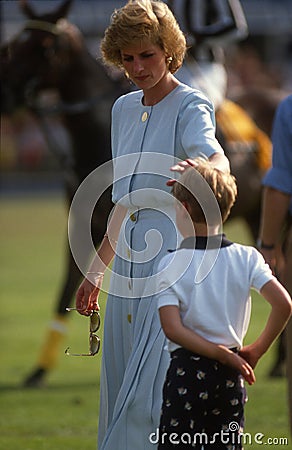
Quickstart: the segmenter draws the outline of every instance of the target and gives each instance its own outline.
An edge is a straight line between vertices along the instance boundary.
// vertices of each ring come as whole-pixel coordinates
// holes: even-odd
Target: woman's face
[[[164,52],[159,46],[148,41],[130,46],[121,50],[121,54],[123,66],[129,77],[138,87],[144,91],[153,88],[159,84],[169,72],[166,63],[166,56]]]

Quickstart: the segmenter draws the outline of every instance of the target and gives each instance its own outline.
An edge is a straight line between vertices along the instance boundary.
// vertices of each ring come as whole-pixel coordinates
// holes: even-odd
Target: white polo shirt
[[[200,237],[184,239],[179,249],[175,251],[175,265],[173,261],[173,253],[164,256],[160,262],[159,267],[160,274],[158,285],[158,308],[168,305],[178,305],[183,324],[211,342],[224,345],[230,348],[236,347],[241,348],[250,322],[251,306],[250,288],[253,288],[258,291],[269,281],[274,278],[270,269],[259,252],[255,248],[228,241],[224,235],[218,235],[207,238]],[[168,346],[169,351],[173,351],[181,346],[169,341]],[[190,261],[187,268],[180,275],[181,267],[185,267],[185,260]]]

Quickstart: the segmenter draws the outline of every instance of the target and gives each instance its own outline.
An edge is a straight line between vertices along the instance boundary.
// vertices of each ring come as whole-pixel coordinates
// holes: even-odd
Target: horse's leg
[[[285,376],[286,358],[286,343],[285,332],[282,332],[277,341],[276,356],[275,360],[269,372],[269,377],[281,377]],[[253,211],[247,212],[249,213],[242,217],[245,221],[249,228],[252,237],[255,245],[257,239],[259,230],[260,222],[260,202],[257,208]]]
[[[284,264],[284,268],[281,272],[279,278],[288,291],[290,295],[292,291],[291,282],[290,280],[292,271],[292,231],[291,218],[287,224],[287,228],[285,232],[284,240],[282,245],[282,249],[285,261]],[[285,329],[281,334],[278,339],[278,345],[277,349],[276,360],[271,369],[270,374],[271,377],[280,377],[285,376],[286,372],[286,362],[288,349],[287,348],[288,337],[287,336],[288,332]],[[292,408],[291,413],[292,415]]]
[[[43,383],[48,371],[52,370],[57,364],[60,353],[60,349],[67,331],[67,325],[68,313],[65,309],[70,306],[77,287],[81,279],[81,274],[73,258],[69,247],[67,247],[67,257],[65,278],[62,286],[60,294],[57,300],[57,305],[55,313],[48,327],[46,335],[42,346],[39,355],[35,369],[32,372],[26,379],[24,383],[25,387],[40,387]]]
[[[292,337],[292,320],[291,317],[285,331],[286,337],[285,346],[286,344],[287,358],[287,368],[288,390],[288,395],[289,415],[290,415],[289,419],[290,433],[292,433],[292,351],[291,347]],[[283,276],[283,284],[288,291],[291,297],[292,295],[292,280],[291,276],[292,272],[292,219],[290,215],[290,223],[288,223],[287,235],[285,242],[285,266]]]
[[[286,351],[286,338],[284,330],[279,337],[277,343],[276,355],[276,359],[269,373],[270,377],[283,377],[285,374]]]
[[[70,306],[73,296],[81,276],[80,272],[71,253],[68,240],[67,239],[66,248],[66,259],[64,280],[60,291],[60,295],[57,298],[57,304],[54,315],[48,327],[47,332],[40,351],[36,366],[26,379],[24,381],[24,387],[41,387],[44,383],[44,379],[47,373],[56,366],[58,359],[60,347],[67,332],[67,326],[66,322],[68,317],[66,308]],[[67,205],[70,206],[74,194],[75,178],[71,179],[69,176],[65,178],[66,200]]]
[[[248,226],[251,236],[253,240],[253,245],[255,245],[258,237],[260,222],[260,199],[259,199],[257,207],[253,210],[247,213],[244,219],[246,222]]]
[[[237,153],[231,153],[229,158],[232,172],[236,177],[238,189],[238,198],[232,210],[228,220],[239,218],[243,220],[248,227],[254,245],[258,237],[260,217],[261,197],[261,181],[263,176],[263,172],[257,165],[255,154],[239,152]]]

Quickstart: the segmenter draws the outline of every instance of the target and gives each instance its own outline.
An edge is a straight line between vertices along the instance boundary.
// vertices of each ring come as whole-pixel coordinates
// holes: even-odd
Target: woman
[[[169,181],[170,167],[179,172],[189,165],[194,157],[204,154],[218,169],[229,171],[229,163],[215,137],[213,106],[201,93],[180,83],[173,75],[182,64],[186,49],[186,41],[174,17],[165,3],[151,0],[128,1],[123,8],[115,11],[101,44],[102,55],[105,62],[123,69],[127,77],[140,89],[121,97],[115,102],[112,112],[112,151],[114,166],[113,200],[117,207],[108,229],[88,272],[77,293],[76,306],[81,314],[88,315],[90,310],[98,308],[98,296],[101,276],[115,254],[113,266],[104,327],[104,342],[100,393],[99,450],[135,450],[153,448],[149,436],[158,428],[162,397],[162,387],[169,360],[165,348],[165,337],[160,327],[155,294],[155,275],[158,262],[168,249],[177,247],[180,238],[174,224],[173,198],[170,194]]]

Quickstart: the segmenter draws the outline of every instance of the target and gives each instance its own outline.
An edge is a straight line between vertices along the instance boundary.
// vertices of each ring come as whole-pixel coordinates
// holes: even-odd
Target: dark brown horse
[[[129,88],[119,79],[113,79],[101,64],[90,55],[77,28],[61,18],[67,15],[71,0],[67,0],[54,12],[40,16],[35,13],[26,1],[22,1],[22,8],[29,20],[19,34],[9,44],[1,49],[2,108],[4,113],[12,113],[18,106],[26,106],[36,117],[45,133],[50,146],[60,157],[60,162],[63,166],[65,186],[69,206],[78,186],[90,172],[111,158],[110,145],[110,110],[115,99]],[[232,170],[238,181],[239,198],[233,212],[233,217],[242,217],[250,227],[253,237],[257,235],[262,175],[264,170],[258,166],[259,148],[256,142],[244,142],[240,137],[240,133],[235,131],[234,139],[230,141],[219,126],[218,137],[223,144],[230,161]],[[25,381],[25,386],[37,386],[41,384],[45,375],[53,366],[56,361],[56,342],[60,344],[63,333],[64,322],[67,318],[66,309],[70,304],[80,280],[81,275],[68,246],[67,252],[68,256],[65,279],[56,306],[56,315],[50,330],[37,367]],[[61,116],[72,141],[72,158],[62,158],[62,152],[47,131],[46,117],[52,113]],[[95,245],[101,240],[105,230],[107,218],[112,205],[108,190],[99,201],[93,216],[92,225],[92,237]],[[53,89],[59,98],[55,105],[40,106],[39,95],[46,89]],[[55,346],[52,350],[52,341]]]

